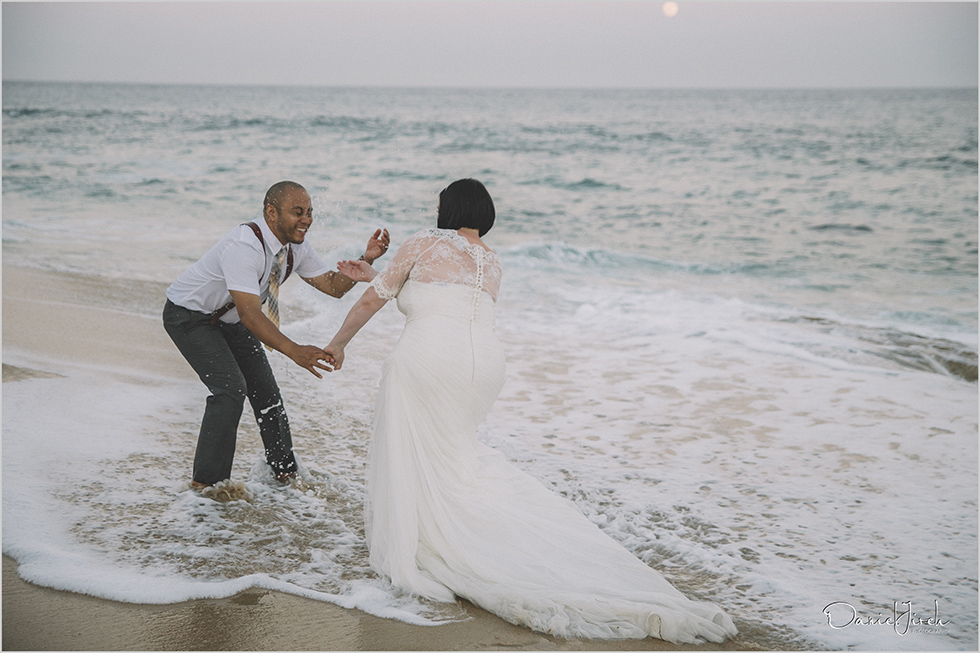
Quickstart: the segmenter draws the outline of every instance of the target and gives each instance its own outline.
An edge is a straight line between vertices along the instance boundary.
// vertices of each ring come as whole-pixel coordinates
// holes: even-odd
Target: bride
[[[341,273],[371,283],[325,350],[337,370],[343,366],[345,345],[388,300],[395,298],[407,321],[402,336],[383,367],[369,454],[365,527],[371,566],[399,588],[435,601],[453,601],[459,595],[510,622],[556,636],[606,639],[655,637],[675,643],[721,642],[738,632],[729,616],[713,604],[689,601],[662,576],[601,531],[568,500],[550,491],[476,438],[476,430],[490,410],[504,383],[504,356],[494,331],[494,306],[502,277],[499,258],[480,239],[493,225],[495,212],[492,200],[482,183],[467,178],[450,184],[439,196],[438,227],[424,230],[407,239],[382,273],[359,261],[341,262]]]

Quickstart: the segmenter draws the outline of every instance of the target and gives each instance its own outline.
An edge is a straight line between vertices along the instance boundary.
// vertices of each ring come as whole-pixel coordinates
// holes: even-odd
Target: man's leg
[[[225,325],[223,329],[247,384],[248,398],[253,410],[263,442],[267,460],[278,479],[288,474],[295,474],[297,466],[293,452],[290,429],[281,394],[264,349],[259,340],[241,324]]]
[[[182,308],[168,301],[164,311],[164,327],[182,354],[210,391],[200,431],[194,463],[193,480],[204,485],[212,485],[231,476],[238,427],[247,390],[247,384],[221,328],[210,324],[210,316]]]

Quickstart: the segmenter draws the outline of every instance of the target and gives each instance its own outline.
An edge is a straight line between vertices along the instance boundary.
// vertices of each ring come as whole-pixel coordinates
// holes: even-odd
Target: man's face
[[[307,232],[313,222],[311,200],[307,192],[299,189],[291,188],[281,194],[279,204],[281,208],[277,210],[274,205],[267,205],[266,210],[266,220],[272,232],[282,244],[290,243],[299,244],[303,242]]]

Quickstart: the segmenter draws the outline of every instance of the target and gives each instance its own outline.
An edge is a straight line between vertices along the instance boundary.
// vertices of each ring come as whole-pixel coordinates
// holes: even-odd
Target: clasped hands
[[[343,350],[333,351],[329,348],[320,348],[313,345],[297,345],[295,349],[287,355],[298,365],[306,369],[318,378],[323,378],[319,370],[330,372],[341,369],[343,358]]]

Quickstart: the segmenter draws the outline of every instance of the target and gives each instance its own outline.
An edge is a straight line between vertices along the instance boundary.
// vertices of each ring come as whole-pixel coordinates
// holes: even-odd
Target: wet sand
[[[192,601],[168,605],[138,605],[121,603],[36,586],[19,579],[13,559],[3,556],[3,650],[469,650],[723,650],[722,645],[677,646],[654,639],[613,641],[559,640],[505,622],[467,603],[468,620],[439,626],[417,626],[378,617],[326,603],[266,590],[249,590],[227,599]]]
[[[256,588],[222,600],[197,600],[168,605],[127,604],[33,585],[18,577],[16,560],[4,555],[2,584],[3,650],[629,650],[759,650],[773,647],[764,644],[772,633],[744,633],[722,645],[678,646],[655,639],[605,641],[556,639],[508,623],[470,604],[463,604],[469,619],[440,626],[416,626],[319,601]],[[3,383],[17,382],[29,378],[58,377],[60,360],[105,367],[106,374],[119,374],[120,370],[137,368],[197,383],[196,378],[166,336],[155,314],[162,305],[164,285],[150,282],[105,282],[96,279],[3,266]],[[7,364],[10,353],[18,364]]]

